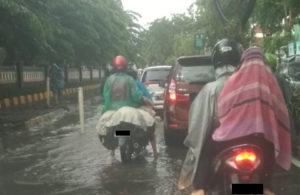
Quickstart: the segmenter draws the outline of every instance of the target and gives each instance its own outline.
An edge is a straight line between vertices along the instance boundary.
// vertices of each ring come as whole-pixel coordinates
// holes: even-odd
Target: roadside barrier
[[[11,107],[17,107],[15,106],[30,104],[34,102],[38,102],[40,101],[47,100],[47,92],[39,92],[41,93],[27,94],[15,97],[9,98],[0,99],[0,110]],[[65,96],[74,95],[72,94],[78,93],[78,88],[67,88],[62,91],[62,95]],[[100,87],[100,84],[92,84],[94,85],[89,85],[82,87],[84,91],[94,90]],[[53,93],[54,92],[50,91],[50,99],[54,98],[53,97]]]
[[[25,96],[21,96],[19,97],[20,99],[20,104],[24,105],[25,103],[26,105],[26,101]]]

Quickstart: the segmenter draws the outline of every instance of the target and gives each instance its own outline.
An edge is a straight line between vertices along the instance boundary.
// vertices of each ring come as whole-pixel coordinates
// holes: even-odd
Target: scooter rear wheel
[[[131,161],[132,153],[130,147],[128,143],[125,144],[121,146],[120,147],[120,153],[121,159],[123,163],[127,163],[127,162]]]

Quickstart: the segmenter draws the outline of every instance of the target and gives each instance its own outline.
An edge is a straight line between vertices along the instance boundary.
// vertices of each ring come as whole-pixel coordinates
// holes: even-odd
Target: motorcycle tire
[[[132,153],[132,152],[128,143],[125,144],[121,146],[120,147],[120,152],[121,160],[123,163],[127,163],[131,161]]]

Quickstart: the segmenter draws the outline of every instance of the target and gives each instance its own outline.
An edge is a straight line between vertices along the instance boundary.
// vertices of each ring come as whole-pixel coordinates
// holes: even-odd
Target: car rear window
[[[170,69],[171,68],[165,68],[161,69],[153,69],[145,71],[144,75],[142,79],[142,82],[159,81],[164,81],[164,83],[167,79]]]
[[[191,83],[196,82],[209,82],[215,80],[215,71],[213,66],[211,65],[200,65],[202,66],[196,65],[190,65],[188,66],[181,66],[176,75],[176,80],[183,81]]]

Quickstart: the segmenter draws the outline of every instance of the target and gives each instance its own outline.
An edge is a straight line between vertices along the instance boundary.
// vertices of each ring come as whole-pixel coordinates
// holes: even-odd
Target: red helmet
[[[127,61],[125,57],[118,55],[120,56],[116,56],[113,60],[112,65],[116,70],[125,70],[127,67]]]

